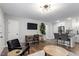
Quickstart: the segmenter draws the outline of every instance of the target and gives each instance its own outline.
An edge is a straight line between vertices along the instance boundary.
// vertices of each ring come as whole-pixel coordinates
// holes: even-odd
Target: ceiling
[[[56,4],[52,4],[53,6],[51,6],[50,9],[52,7],[53,8],[54,5],[55,7],[60,7],[56,9],[51,11],[52,12],[50,12],[46,14],[44,14],[39,11],[40,9],[39,5],[38,7],[39,4],[29,3],[0,3],[0,7],[1,7],[4,13],[5,14],[9,16],[23,17],[30,18],[31,19],[42,20],[52,22],[52,23],[56,21],[56,20],[60,20],[64,18],[72,17],[79,16],[79,3],[64,3]]]

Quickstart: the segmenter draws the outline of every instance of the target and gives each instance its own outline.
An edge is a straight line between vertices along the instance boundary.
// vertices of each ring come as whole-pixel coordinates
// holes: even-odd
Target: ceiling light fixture
[[[50,4],[46,4],[42,6],[39,7],[44,9],[47,10],[52,6]]]
[[[47,5],[42,6],[47,9],[49,6]]]
[[[45,5],[41,5],[40,8],[43,14],[44,13],[45,14],[50,12],[51,8],[52,8],[51,4],[43,4]]]
[[[59,5],[60,4],[52,3],[51,0],[46,0],[42,2],[37,4],[36,6],[36,10],[41,12],[41,14],[45,14],[45,15],[52,12],[53,14],[53,11],[58,11],[56,10],[60,8]]]

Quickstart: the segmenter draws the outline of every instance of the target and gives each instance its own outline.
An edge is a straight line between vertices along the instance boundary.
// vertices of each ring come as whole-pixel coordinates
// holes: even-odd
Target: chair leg
[[[71,47],[71,42],[69,40],[69,47]]]
[[[47,53],[45,53],[45,56],[47,56]]]
[[[28,54],[30,54],[30,45],[28,49]]]
[[[30,54],[30,48],[28,51],[28,54]]]
[[[57,46],[58,44],[58,38],[57,40]]]
[[[39,46],[39,41],[37,43]]]
[[[65,40],[63,40],[63,44],[65,44]]]

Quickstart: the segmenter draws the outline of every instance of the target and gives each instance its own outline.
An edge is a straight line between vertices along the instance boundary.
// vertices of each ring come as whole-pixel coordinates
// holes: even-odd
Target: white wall
[[[53,25],[54,31],[54,33],[57,33],[58,31],[58,26],[65,26],[65,29],[69,29],[73,31],[72,32],[73,34],[77,34],[77,29],[79,32],[79,17],[71,17],[70,19],[66,18],[62,21],[60,19],[60,22],[57,22],[57,23]]]
[[[5,32],[4,28],[5,30],[4,25],[4,18],[2,10],[0,8],[0,36],[3,36],[3,38],[0,38],[0,55],[2,51],[6,44],[5,41],[5,35],[4,34]]]
[[[55,26],[52,28],[54,28],[54,32],[58,32],[58,26],[65,26],[65,29],[72,29],[73,31],[77,31],[78,30],[79,32],[79,17],[74,17],[70,19],[67,18],[62,21],[59,22],[53,25]]]
[[[47,29],[48,29],[46,33],[47,33],[46,38],[48,39],[52,39],[52,24],[44,21],[38,20],[29,19],[25,18],[18,17],[6,16],[8,18],[6,19],[17,20],[19,21],[19,27],[20,25],[19,29],[20,33],[19,31],[20,34],[19,35],[20,42],[25,42],[25,35],[29,35],[40,34],[39,27],[41,22],[45,23],[47,25]],[[27,30],[27,24],[28,22],[33,23],[37,23],[38,25],[38,30]]]

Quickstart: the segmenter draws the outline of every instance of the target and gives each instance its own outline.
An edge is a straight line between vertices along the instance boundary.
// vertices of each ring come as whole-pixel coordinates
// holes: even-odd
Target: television
[[[37,30],[37,24],[35,23],[27,23],[27,29],[30,30]]]

